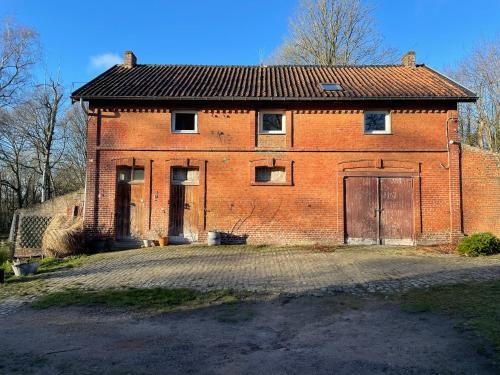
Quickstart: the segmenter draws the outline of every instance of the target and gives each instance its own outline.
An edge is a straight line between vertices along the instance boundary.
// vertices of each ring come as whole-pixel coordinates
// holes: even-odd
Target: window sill
[[[364,132],[364,135],[393,135],[393,133],[392,132],[376,133],[368,132],[370,133]]]
[[[288,182],[273,183],[271,182],[252,182],[251,185],[254,186],[292,186],[292,183]]]
[[[286,135],[286,132],[259,132],[258,135]]]

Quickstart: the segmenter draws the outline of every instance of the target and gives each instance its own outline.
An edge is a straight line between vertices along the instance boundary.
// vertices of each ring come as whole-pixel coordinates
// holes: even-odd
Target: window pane
[[[365,131],[367,132],[378,131],[385,131],[386,129],[386,125],[385,121],[386,115],[385,113],[365,113]]]
[[[179,184],[183,183],[192,184],[198,184],[199,182],[199,169],[195,168],[190,168],[174,167],[172,173],[172,178],[173,182]]]
[[[125,182],[126,182],[130,181],[131,177],[131,169],[129,168],[119,168],[118,171],[117,175],[118,181]]]
[[[193,113],[175,113],[175,130],[178,131],[186,130],[187,131],[194,131],[196,130],[195,125],[195,116],[197,116]]]
[[[282,131],[282,114],[272,114],[266,113],[262,115],[262,122],[263,120],[262,129],[264,131]]]
[[[140,168],[138,169],[134,169],[133,174],[133,180],[144,180],[144,169]]]
[[[255,173],[256,178],[256,182],[265,182],[278,183],[282,183],[286,182],[286,175],[285,168],[281,167],[273,167],[275,168],[267,167],[257,167]]]
[[[187,179],[187,169],[185,168],[174,168],[173,171],[173,180],[176,181],[186,181]]]

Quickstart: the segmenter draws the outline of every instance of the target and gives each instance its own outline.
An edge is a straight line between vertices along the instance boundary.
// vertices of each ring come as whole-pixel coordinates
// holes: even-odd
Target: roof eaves
[[[227,97],[217,96],[202,97],[190,96],[181,97],[173,96],[85,96],[71,95],[72,101],[81,100],[85,101],[100,100],[146,101],[197,101],[288,101],[298,102],[303,101],[363,101],[372,100],[376,101],[383,100],[400,100],[404,101],[411,100],[453,101],[460,102],[473,102],[477,100],[477,96],[388,96],[358,97],[269,97],[253,97],[245,96],[241,97],[231,96]]]
[[[116,69],[119,64],[116,64],[114,65],[102,73],[97,76],[93,79],[77,89],[78,90],[73,91],[70,96],[72,98],[78,96],[78,92],[82,91],[93,84],[98,80],[102,78],[102,77],[106,75],[113,70]]]
[[[458,87],[459,88],[464,91],[469,95],[470,101],[475,101],[478,99],[478,95],[474,92],[465,86],[448,76],[430,67],[423,64],[421,66],[429,70],[442,78],[447,81],[451,84]]]

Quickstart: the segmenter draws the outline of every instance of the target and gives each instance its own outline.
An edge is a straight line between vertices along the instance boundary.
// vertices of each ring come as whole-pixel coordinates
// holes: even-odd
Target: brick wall
[[[462,149],[462,183],[463,205],[463,222],[465,234],[470,234],[478,232],[491,232],[500,237],[500,154],[493,153],[469,146],[464,145]]]
[[[287,133],[284,140],[266,142],[265,149],[257,143],[256,121],[258,109],[248,105],[215,109],[192,105],[198,112],[199,134],[171,134],[170,129],[170,110],[162,108],[128,108],[99,110],[94,108],[95,115],[89,125],[87,198],[85,222],[90,234],[114,234],[115,178],[116,166],[127,158],[134,158],[146,166],[146,182],[150,184],[145,229],[151,235],[157,229],[168,229],[169,195],[168,171],[172,163],[188,163],[192,161],[206,166],[206,184],[199,188],[207,191],[200,203],[200,239],[204,239],[207,230],[219,230],[247,238],[248,243],[279,243],[340,242],[344,241],[343,202],[339,172],[339,164],[352,161],[367,160],[374,163],[378,160],[394,166],[387,170],[402,172],[399,166],[408,163],[418,166],[418,176],[413,178],[418,188],[414,204],[416,236],[420,242],[447,242],[461,223],[455,198],[460,193],[458,181],[457,152],[450,149],[450,164],[448,158],[446,127],[448,123],[451,138],[456,136],[456,124],[446,120],[456,114],[453,104],[412,105],[392,104],[392,135],[363,135],[363,108],[345,104],[342,108],[287,108]],[[294,184],[279,186],[259,186],[252,183],[252,163],[260,159],[289,163]]]

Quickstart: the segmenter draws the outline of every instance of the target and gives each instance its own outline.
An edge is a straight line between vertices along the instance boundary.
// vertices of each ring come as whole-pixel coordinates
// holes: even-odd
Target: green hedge
[[[477,233],[466,237],[459,243],[458,248],[458,252],[463,255],[470,256],[492,255],[493,254],[500,253],[500,240],[491,233],[486,232],[484,233]]]

